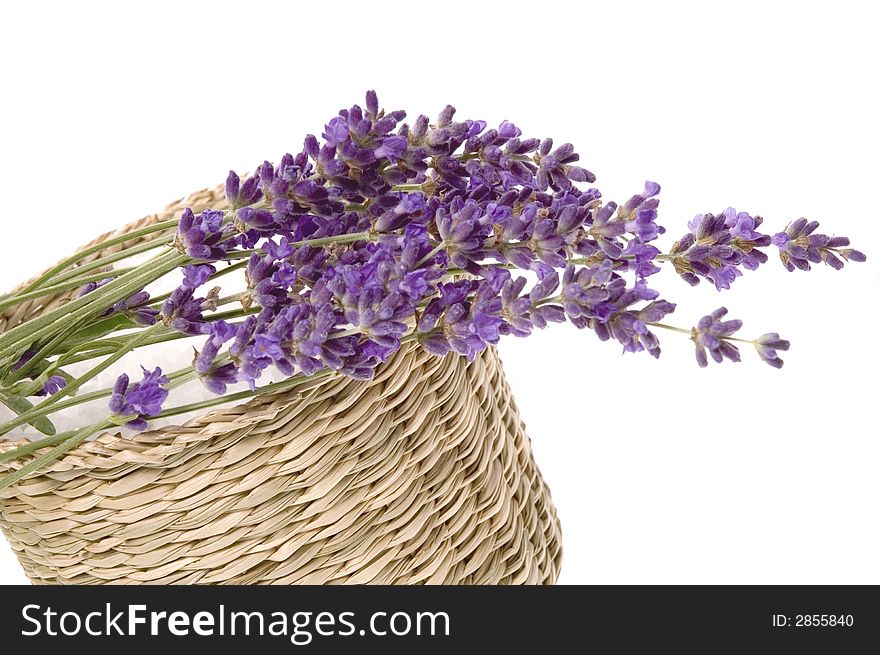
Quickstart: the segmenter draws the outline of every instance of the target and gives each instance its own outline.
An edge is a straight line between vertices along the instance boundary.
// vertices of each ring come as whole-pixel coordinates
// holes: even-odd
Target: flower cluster
[[[706,351],[708,351],[714,361],[720,363],[726,358],[735,362],[740,362],[740,354],[738,348],[730,342],[731,336],[742,327],[742,321],[737,319],[729,320],[722,320],[726,315],[728,310],[722,307],[703,317],[692,330],[692,339],[696,346],[696,359],[701,367],[707,366],[708,362]]]
[[[742,327],[742,321],[735,319],[723,320],[727,313],[727,308],[721,307],[700,319],[697,325],[691,329],[691,338],[696,347],[696,358],[701,368],[708,365],[707,351],[715,362],[720,363],[726,358],[734,362],[740,362],[740,352],[734,341],[750,343],[755,347],[761,359],[774,368],[782,368],[783,360],[778,357],[777,351],[789,350],[789,341],[781,339],[777,333],[768,333],[750,341],[732,336]]]
[[[165,386],[169,381],[158,366],[152,371],[143,370],[142,381],[131,384],[127,375],[123,374],[116,380],[109,403],[110,410],[115,416],[126,419],[125,426],[140,430],[145,429],[147,424],[145,418],[159,413],[169,393]]]
[[[758,248],[774,245],[778,248],[781,261],[787,270],[810,270],[810,263],[824,263],[839,271],[843,266],[843,260],[861,262],[867,258],[860,251],[852,249],[848,238],[813,234],[820,223],[801,218],[789,224],[785,230],[771,236],[756,231],[763,223],[763,218],[729,208],[719,215],[698,214],[688,224],[690,231],[672,246],[669,255],[675,269],[688,284],[697,285],[701,277],[714,283],[717,289],[729,289],[734,280],[742,275],[743,269],[754,270],[768,261],[768,255]]]
[[[206,338],[194,360],[194,369],[211,392],[222,394],[234,382],[246,382],[255,390],[262,373],[272,366],[287,376],[330,370],[365,379],[405,341],[415,341],[434,355],[457,353],[471,359],[506,335],[524,336],[551,323],[566,321],[595,333],[600,340],[616,340],[625,352],[661,353],[655,330],[675,307],[648,282],[667,263],[692,286],[704,278],[726,290],[744,269],[755,270],[769,259],[761,249],[775,245],[786,267],[804,268],[820,260],[838,269],[843,260],[864,261],[845,238],[814,235],[816,224],[801,219],[773,237],[759,232],[763,219],[730,208],[718,215],[700,213],[689,224],[689,232],[664,253],[655,243],[666,230],[657,223],[660,186],[652,181],[623,204],[604,200],[571,144],[554,145],[551,139],[528,138],[509,120],[492,129],[482,120],[456,120],[454,107],[446,107],[432,123],[425,115],[405,124],[406,112],[381,110],[375,92],[368,92],[364,108],[355,104],[327,122],[320,136],[308,135],[301,152],[259,165],[249,177],[230,172],[226,184],[227,210],[183,211],[174,246],[191,259],[183,271],[183,282],[162,305],[160,319],[176,331]],[[247,257],[246,288],[238,318],[210,319],[220,297],[218,288],[199,294],[217,270],[214,263]],[[741,325],[725,319],[723,309],[706,316],[692,332],[699,363],[740,358],[731,336]],[[115,414],[153,414],[164,398],[159,373],[130,388],[125,378],[111,403]],[[776,351],[787,349],[789,343],[770,333],[753,342],[764,362],[781,367]]]
[[[842,259],[848,261],[864,262],[866,258],[864,254],[849,247],[850,241],[845,237],[831,237],[820,234],[813,234],[820,224],[816,221],[808,221],[804,218],[800,218],[788,225],[785,230],[774,235],[770,241],[779,248],[780,259],[787,270],[810,270],[810,264],[823,262],[838,271],[844,265]]]
[[[767,261],[769,256],[757,248],[770,246],[771,238],[756,231],[763,221],[762,217],[753,217],[746,212],[739,212],[729,207],[721,215],[699,214],[687,224],[691,231],[674,244],[670,252],[673,265],[682,278],[692,285],[698,284],[701,277],[714,283],[717,289],[729,289],[734,280],[742,274],[742,269],[754,270]]]

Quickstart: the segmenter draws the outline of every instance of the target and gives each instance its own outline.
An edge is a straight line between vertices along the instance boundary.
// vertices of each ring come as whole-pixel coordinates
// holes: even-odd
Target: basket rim
[[[255,397],[247,401],[201,414],[182,424],[166,425],[125,436],[119,431],[104,431],[67,452],[64,456],[28,476],[6,490],[0,491],[0,499],[21,484],[45,474],[89,470],[108,470],[156,458],[165,458],[184,451],[190,446],[242,430],[249,431],[271,421],[294,402],[317,390],[336,393],[348,385],[366,385],[381,384],[398,373],[396,368],[385,363],[377,369],[377,375],[370,381],[357,380],[335,373],[329,376],[306,381],[294,388]],[[388,359],[418,357],[420,364],[431,360],[437,368],[451,365],[447,358],[435,357],[411,344],[405,344],[403,348]],[[36,451],[23,457],[0,463],[0,469],[12,471],[18,469],[40,453]],[[0,441],[0,454],[33,441],[26,439]]]

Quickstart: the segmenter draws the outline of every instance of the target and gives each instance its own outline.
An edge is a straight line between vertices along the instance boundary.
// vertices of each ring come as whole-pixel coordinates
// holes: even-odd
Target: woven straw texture
[[[407,345],[380,368],[369,383],[337,376],[309,382],[297,389],[260,397],[230,409],[216,410],[180,426],[165,427],[126,438],[107,432],[0,493],[0,525],[29,578],[35,583],[90,584],[339,584],[551,584],[557,579],[561,556],[559,522],[493,348],[469,364],[461,356],[438,358]],[[222,190],[203,191],[122,229],[128,231],[175,216],[183,208],[223,207]],[[64,303],[68,294],[21,304],[0,316],[0,332]],[[142,242],[135,239],[94,256],[106,255]],[[0,464],[0,474],[23,465],[19,461]],[[0,453],[23,443],[0,442]]]

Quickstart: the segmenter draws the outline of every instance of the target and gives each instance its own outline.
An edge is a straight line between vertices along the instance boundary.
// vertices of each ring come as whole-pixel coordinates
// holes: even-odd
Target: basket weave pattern
[[[547,489],[534,462],[530,446],[494,349],[489,349],[471,363],[456,355],[439,358],[407,345],[378,369],[375,379],[365,382],[338,376],[311,381],[293,390],[262,396],[235,407],[216,410],[180,426],[164,427],[127,438],[109,432],[81,445],[48,467],[0,492],[0,525],[30,579],[35,583],[370,584],[547,584],[556,581],[561,555],[559,524]],[[129,231],[174,216],[183,207],[223,207],[222,192],[205,190],[122,229]],[[48,299],[22,303],[0,316],[0,332],[67,302],[73,291]],[[136,239],[94,257],[140,244]],[[0,441],[0,452],[21,444]],[[0,473],[22,464],[0,463]]]

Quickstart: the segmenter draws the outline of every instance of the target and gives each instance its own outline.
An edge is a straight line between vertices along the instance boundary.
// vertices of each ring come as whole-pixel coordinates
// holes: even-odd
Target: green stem
[[[95,341],[90,349],[82,351],[78,350],[72,353],[70,357],[65,357],[64,361],[65,365],[77,363],[100,357],[115,351],[127,336],[127,335],[113,339],[104,339]],[[193,335],[186,334],[169,328],[158,333],[137,347],[147,346],[195,337]],[[240,309],[210,315],[211,321],[240,318],[260,312],[261,308],[255,307],[249,310]]]
[[[72,270],[51,280],[52,284],[56,284],[71,278],[81,273],[106,267],[116,262],[127,259],[133,256],[164,246],[170,246],[170,240],[166,237],[162,237],[115,253],[76,267]],[[118,269],[107,272],[110,273],[116,273]]]
[[[0,426],[0,437],[12,429],[29,422],[35,418],[52,412],[52,406],[57,404],[63,398],[72,394],[90,380],[124,357],[127,353],[141,345],[161,324],[157,324],[149,328],[143,330],[134,338],[120,347],[115,353],[66,386],[36,405],[30,410],[19,415],[13,419]]]
[[[437,254],[444,249],[444,243],[440,242],[424,257],[416,264],[414,268],[418,268]]]
[[[228,320],[238,318],[246,317],[254,314],[258,314],[263,308],[257,305],[253,305],[250,309],[246,309],[242,308],[214,314],[210,317],[212,321],[221,320]]]
[[[38,288],[48,280],[84,258],[104,250],[112,246],[130,241],[137,238],[176,227],[179,222],[179,219],[170,219],[111,238],[86,248],[80,251],[51,268],[20,290],[20,293],[25,293]]]
[[[0,336],[0,352],[4,352],[6,359],[17,359],[29,344],[51,336],[66,328],[62,323],[69,325],[94,316],[113,304],[130,296],[185,262],[188,258],[175,251],[160,255],[141,266],[89,294],[68,303],[61,307],[19,325]]]
[[[91,394],[84,394],[60,403],[52,408],[52,413],[88,402],[110,396],[113,390],[108,389],[89,393]],[[50,436],[38,441],[44,445],[53,445],[64,440],[69,433],[61,433],[61,434]],[[22,448],[26,448],[27,444],[17,449],[4,453],[0,453],[0,462],[15,459]]]
[[[480,152],[472,152],[468,153],[464,152],[456,156],[459,161],[464,162],[482,157]],[[534,156],[528,154],[520,155],[507,154],[506,156],[510,159],[525,162],[535,162]]]
[[[651,322],[647,322],[647,326],[648,325],[659,328],[684,334],[691,335],[692,331],[689,329],[682,328],[661,323]]]
[[[39,408],[43,404],[49,405],[51,400],[58,400],[62,397],[71,395],[89,381],[121,359],[127,354],[148,341],[149,337],[162,327],[160,323],[154,325],[141,330],[129,341],[119,347],[117,351],[109,357],[69,384],[35,408]],[[59,361],[66,364],[62,355]]]
[[[0,462],[10,461],[46,447],[52,446],[67,440],[76,432],[74,431],[69,431],[59,434],[50,436],[34,441],[29,442],[12,450],[0,454]]]
[[[309,376],[296,375],[288,379],[260,387],[253,391],[249,390],[210,398],[206,400],[175,407],[169,408],[154,416],[147,418],[164,418],[199,410],[208,409],[225,403],[239,401],[270,393],[284,391],[314,379],[319,379],[337,373],[331,369],[324,369]]]
[[[52,406],[47,414],[51,414],[86,403],[108,397],[112,394],[112,389],[108,388],[80,395],[60,402]],[[173,389],[198,377],[193,368],[190,366],[168,374],[169,383],[166,388]],[[64,433],[39,440],[45,445],[49,445],[63,441],[65,437]],[[20,449],[0,454],[0,462],[15,458]]]
[[[15,295],[0,301],[0,311],[34,298],[38,298],[75,288],[82,286],[90,282],[103,280],[110,276],[125,274],[136,269],[130,268],[125,268],[112,271],[105,271],[85,276],[81,278],[69,279],[57,284],[26,293]]]
[[[32,369],[41,365],[47,357],[51,355],[52,351],[63,342],[65,338],[65,334],[58,334],[44,344],[25,362],[15,371],[15,366],[19,363],[10,361],[4,366],[0,377],[3,381],[3,385],[8,388],[29,375]]]
[[[542,299],[532,303],[532,308],[539,307],[549,304],[563,302],[564,298],[562,294],[560,294],[555,296]]]
[[[66,440],[45,454],[33,460],[16,471],[4,477],[0,482],[0,490],[7,488],[26,476],[40,469],[53,461],[63,454],[82,443],[85,439],[101,430],[108,428],[114,425],[112,421],[107,418],[97,423],[83,428],[76,432]],[[6,455],[17,452],[12,451]]]
[[[689,335],[693,340],[693,331],[690,329],[686,329],[659,323],[649,323],[647,325]],[[719,337],[719,339],[726,341],[732,341],[752,345],[756,345],[756,340],[752,339],[746,339],[730,336]]]

